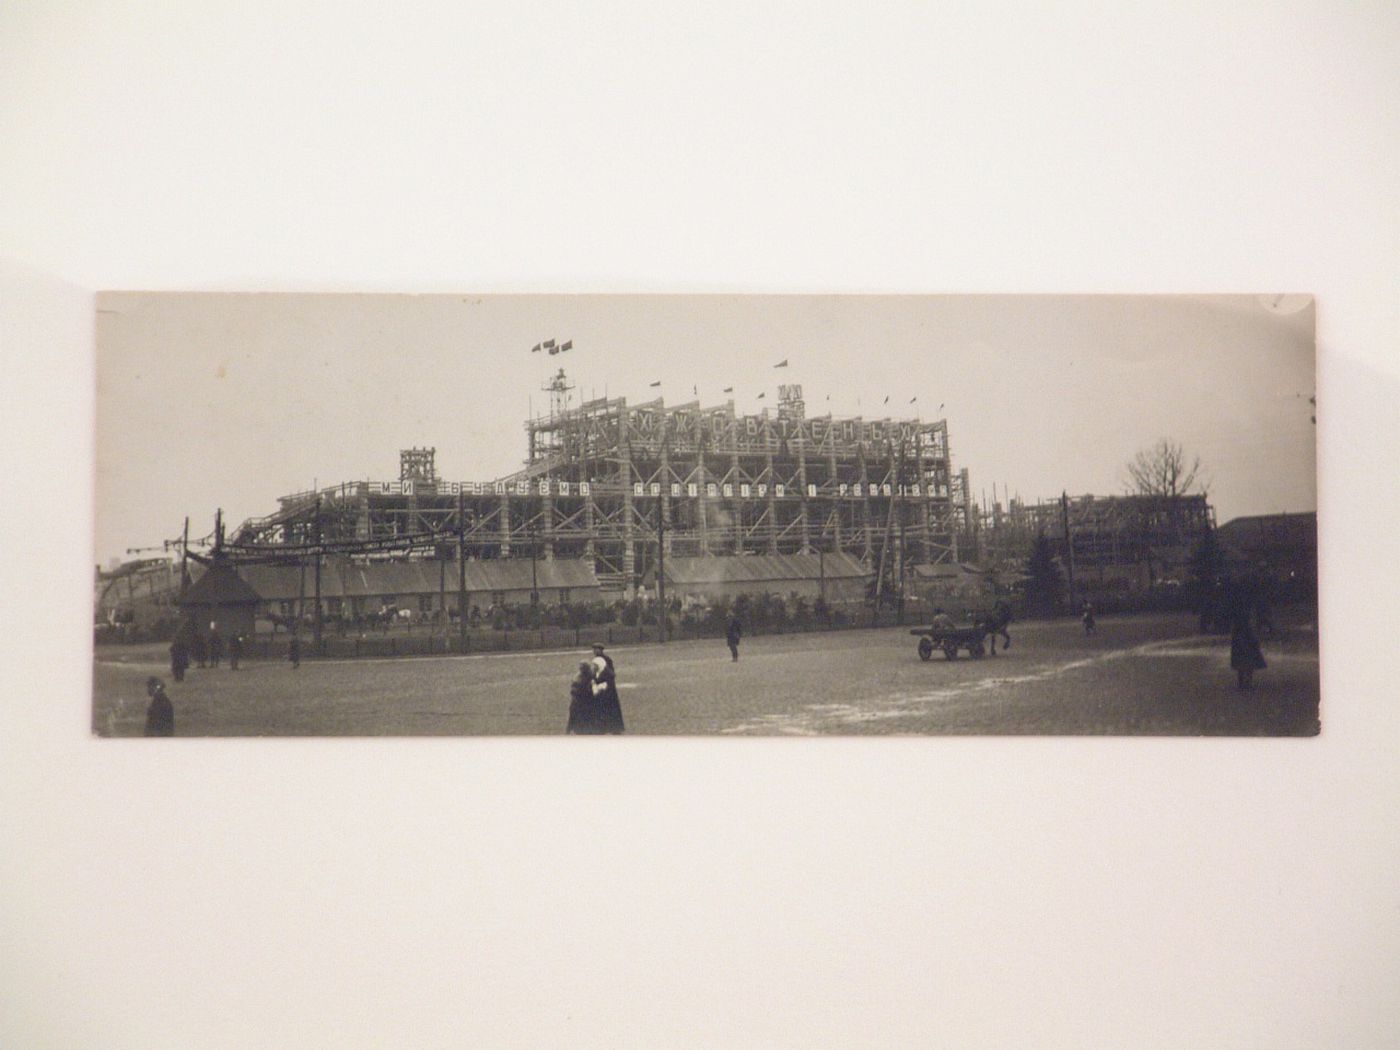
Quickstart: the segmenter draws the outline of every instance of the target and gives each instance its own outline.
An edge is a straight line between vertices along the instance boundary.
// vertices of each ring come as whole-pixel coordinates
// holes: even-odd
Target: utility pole
[[[905,473],[905,441],[901,439],[898,461],[894,499],[896,503],[899,531],[898,565],[899,569],[898,608],[898,623],[903,626],[905,619],[907,564],[907,554],[903,492]]]
[[[444,643],[444,653],[447,649],[448,627],[448,619],[445,595],[445,582],[446,564],[450,551],[445,544],[437,543],[435,549],[439,562],[440,573],[439,586],[439,605],[438,614],[440,618]]]
[[[318,494],[315,504],[313,528],[313,535],[315,544],[314,563],[314,604],[313,636],[314,648],[317,656],[323,656],[323,630],[321,600],[321,571],[322,555],[321,551],[322,533],[321,513],[322,507],[321,498]]]
[[[527,530],[529,537],[531,555],[532,583],[531,604],[534,609],[538,609],[539,601],[537,572],[536,527],[532,519]]]
[[[664,557],[664,545],[665,515],[662,501],[664,497],[659,494],[657,498],[658,520],[658,548],[657,571],[658,614],[659,636],[661,642],[665,644],[667,631],[667,618],[665,594]]]
[[[184,520],[184,528],[182,536],[181,547],[180,577],[179,598],[183,601],[188,581],[187,567],[188,549],[189,517],[187,515]]]
[[[1075,607],[1075,566],[1073,541],[1070,529],[1067,492],[1062,491],[1062,499],[1061,503],[1064,533],[1067,555],[1069,602],[1071,613]]]
[[[459,594],[459,633],[460,651],[465,653],[467,645],[467,600],[465,558],[465,535],[466,529],[464,497],[459,490],[457,504],[458,531],[457,540],[457,554],[459,570],[458,590]]]

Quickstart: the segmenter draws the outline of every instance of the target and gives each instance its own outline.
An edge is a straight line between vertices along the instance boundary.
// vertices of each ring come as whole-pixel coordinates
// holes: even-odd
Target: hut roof
[[[194,605],[232,605],[256,603],[262,599],[258,591],[241,577],[238,569],[226,561],[215,561],[188,589],[180,602],[181,606]]]

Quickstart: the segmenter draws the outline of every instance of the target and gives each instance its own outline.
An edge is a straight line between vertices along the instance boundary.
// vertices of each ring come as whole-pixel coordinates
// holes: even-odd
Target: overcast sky
[[[1138,450],[1168,436],[1201,458],[1218,522],[1249,514],[1316,510],[1314,429],[1308,399],[1314,392],[1314,306],[1302,296],[463,296],[162,294],[108,293],[99,297],[97,321],[97,560],[177,537],[188,514],[193,538],[208,534],[220,506],[230,524],[272,512],[281,494],[351,480],[396,480],[399,448],[434,446],[440,475],[450,480],[487,480],[520,467],[526,452],[525,419],[548,404],[540,388],[561,364],[581,395],[689,401],[718,404],[732,396],[741,413],[774,404],[778,383],[802,383],[809,415],[947,418],[955,468],[969,468],[975,500],[1009,491],[1026,499],[1125,491],[1127,463]],[[570,353],[553,357],[529,349],[549,337],[574,342]]]

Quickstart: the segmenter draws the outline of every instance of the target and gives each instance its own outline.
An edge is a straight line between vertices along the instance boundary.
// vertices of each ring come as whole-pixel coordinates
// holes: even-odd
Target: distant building
[[[106,571],[97,571],[94,582],[94,605],[95,623],[113,626],[122,625],[145,626],[174,617],[177,612],[174,604],[179,591],[179,571],[177,566],[165,558],[118,562]]]
[[[1134,495],[1114,496],[1080,496],[1027,504],[1015,499],[1005,511],[999,503],[979,516],[977,541],[981,565],[1025,564],[1038,535],[1044,534],[1050,541],[1062,565],[1073,568],[1078,582],[1091,589],[1144,590],[1163,583],[1183,583],[1189,572],[1190,560],[1204,533],[1214,525],[1214,512],[1203,494],[1170,497]]]
[[[1278,584],[1296,581],[1299,585],[1315,587],[1318,572],[1317,521],[1315,512],[1238,517],[1218,527],[1217,538],[1235,572],[1247,570],[1261,572]]]
[[[975,566],[955,563],[914,566],[911,593],[929,611],[939,606],[956,615],[989,608],[994,600],[994,588],[984,572]]]

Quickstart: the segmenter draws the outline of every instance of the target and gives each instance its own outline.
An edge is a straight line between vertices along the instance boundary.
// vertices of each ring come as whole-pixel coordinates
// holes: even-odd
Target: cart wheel
[[[932,639],[927,637],[922,637],[918,643],[918,652],[921,659],[926,661],[930,659],[934,650],[934,645]]]
[[[943,644],[943,649],[946,659],[953,660],[957,658],[958,650],[958,646],[955,641],[949,640]]]
[[[975,659],[979,659],[983,657],[985,653],[985,649],[982,641],[972,642],[969,648],[970,655]]]

